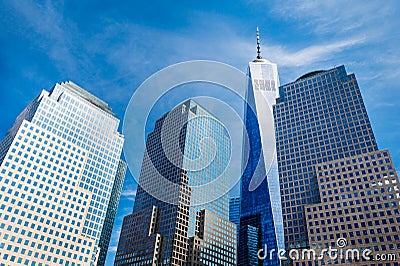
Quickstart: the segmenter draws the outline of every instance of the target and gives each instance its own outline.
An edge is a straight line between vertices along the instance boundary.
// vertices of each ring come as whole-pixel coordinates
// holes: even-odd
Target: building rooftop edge
[[[346,70],[344,65],[339,65],[341,66],[336,66],[332,68],[325,70],[319,70],[311,71],[301,76],[294,81],[286,83],[286,84],[279,86],[281,87],[285,87],[291,84],[292,84],[306,80],[315,76],[317,76],[325,73],[334,71],[339,69],[343,69],[347,76],[348,75],[349,75]]]
[[[115,114],[105,101],[104,101],[97,97],[92,94],[75,83],[71,81],[65,81],[67,82],[56,83],[63,87],[69,89],[73,92],[77,94],[79,96],[88,101],[97,107],[111,115],[115,117]]]

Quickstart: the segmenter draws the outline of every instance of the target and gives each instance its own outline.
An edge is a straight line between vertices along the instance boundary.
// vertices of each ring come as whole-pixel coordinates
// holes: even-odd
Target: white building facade
[[[105,225],[108,203],[113,199],[119,199],[120,191],[113,196],[112,191],[114,181],[125,177],[117,172],[124,140],[123,136],[117,131],[119,122],[106,103],[71,82],[56,84],[50,92],[44,90],[23,110],[0,144],[0,265],[96,265],[100,251],[99,245],[102,238],[102,230]]]

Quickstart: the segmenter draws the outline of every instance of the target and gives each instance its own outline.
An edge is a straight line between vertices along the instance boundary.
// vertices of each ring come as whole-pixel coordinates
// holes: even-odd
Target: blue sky
[[[224,62],[246,72],[247,62],[255,57],[255,26],[260,28],[263,56],[278,64],[281,84],[289,83],[306,72],[318,69],[325,69],[344,64],[349,72],[356,74],[380,149],[389,148],[398,169],[400,164],[400,148],[398,144],[400,136],[400,17],[400,3],[396,1],[284,1],[182,1],[127,1],[120,3],[113,1],[16,1],[2,0],[0,4],[0,108],[1,112],[0,135],[4,135],[20,111],[43,89],[49,89],[57,82],[71,80],[109,103],[119,118],[123,118],[127,103],[134,90],[151,74],[171,64],[187,60],[206,59]],[[131,212],[135,191],[134,179],[128,174],[123,190],[107,262],[111,266],[123,216]]]

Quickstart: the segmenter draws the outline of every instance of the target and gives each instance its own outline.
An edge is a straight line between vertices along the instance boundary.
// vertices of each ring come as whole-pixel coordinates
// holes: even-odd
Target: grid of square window
[[[236,265],[236,225],[220,217],[214,213],[205,209],[197,212],[196,221],[196,235],[190,238],[189,257],[190,265],[196,266],[205,265]]]
[[[13,126],[0,145],[1,163],[0,185],[1,193],[0,204],[5,210],[0,217],[0,240],[4,241],[0,248],[0,262],[8,263],[22,263],[26,265],[90,265],[96,263],[100,251],[99,244],[103,236],[102,231],[106,216],[113,221],[113,212],[106,212],[117,171],[124,138],[117,131],[119,120],[115,118],[108,106],[103,102],[71,82],[56,84],[51,92],[44,91],[28,105],[17,118]],[[21,233],[30,235],[22,239],[29,239],[30,250],[22,247],[19,242]]]
[[[115,260],[115,266],[126,265],[153,265],[158,263],[158,257],[161,251],[161,235],[156,232],[157,226],[157,221],[161,213],[157,207],[153,206],[134,213],[133,213],[124,217],[123,224],[121,231],[121,237],[118,244],[118,249]]]
[[[77,186],[81,173],[82,166],[85,162],[85,152],[81,151],[76,145],[67,144],[52,134],[47,132],[25,120],[16,135],[7,155],[3,161],[0,172],[0,247],[1,253],[0,261],[30,265],[72,264],[83,265],[91,260],[90,254],[94,245],[94,241],[80,235],[88,208],[89,194]]]
[[[205,110],[194,101],[189,100],[175,108],[158,120],[153,131],[147,137],[146,146],[133,213],[125,218],[117,252],[115,263],[119,265],[129,261],[153,263],[159,265],[188,265],[189,237],[195,236],[196,215],[198,210],[206,208],[217,214],[228,223],[228,197],[224,181],[219,182],[206,191],[199,190],[196,194],[192,193],[191,186],[198,187],[213,181],[220,175],[224,178],[228,178],[228,174],[224,172],[230,156],[230,141],[224,130],[223,126]],[[215,146],[202,147],[202,141],[208,138],[213,138]],[[148,211],[157,208],[157,214],[150,220]],[[209,202],[205,199],[217,195],[221,196],[214,201]],[[149,230],[149,219],[154,225],[155,231]],[[235,228],[232,227],[231,237],[235,238]],[[202,200],[209,203],[198,205]],[[151,255],[144,255],[146,249]]]
[[[320,191],[321,203],[306,206],[306,216],[308,233],[311,246],[319,255],[321,250],[330,247],[338,249],[357,249],[361,253],[365,248],[372,251],[371,258],[376,258],[375,254],[383,255],[388,258],[391,253],[395,255],[391,261],[386,261],[391,265],[396,265],[400,257],[400,197],[399,180],[388,151],[383,150],[316,165],[316,169]],[[326,254],[324,259],[316,260],[312,265],[338,264],[343,265],[347,263],[354,265],[388,265],[386,264],[376,264],[376,261],[366,261],[361,257],[353,259],[339,258],[333,261]],[[337,241],[341,238],[345,238],[348,244],[344,247],[338,247]],[[299,262],[295,265],[304,265]]]
[[[377,145],[361,95],[356,79],[354,74],[347,75],[344,65],[327,71],[320,71],[303,77],[294,82],[280,87],[280,96],[274,108],[279,174],[280,172],[280,184],[286,248],[297,248],[309,246],[307,234],[306,221],[304,214],[304,205],[319,202],[319,195],[315,177],[314,166],[321,163],[377,150]]]

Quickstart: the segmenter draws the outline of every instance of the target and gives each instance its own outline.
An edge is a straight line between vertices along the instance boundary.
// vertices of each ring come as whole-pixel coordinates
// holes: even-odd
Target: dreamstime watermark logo
[[[242,143],[248,141],[249,137],[241,114],[230,105],[229,101],[214,96],[197,94],[190,99],[211,101],[215,109],[222,109],[227,110],[222,117],[218,117],[221,122],[210,116],[203,116],[199,115],[191,118],[187,121],[178,121],[173,112],[168,113],[164,119],[161,128],[161,143],[157,148],[162,150],[168,163],[182,169],[187,174],[199,172],[213,164],[220,152],[230,153],[224,167],[218,166],[222,171],[215,173],[210,181],[190,186],[191,199],[196,199],[195,205],[200,205],[214,200],[224,195],[237,184],[247,163],[249,156],[242,158]],[[131,98],[125,113],[123,125],[123,133],[125,137],[124,153],[126,161],[133,176],[143,189],[157,199],[172,204],[178,204],[176,197],[170,195],[178,195],[182,188],[182,184],[173,181],[162,172],[158,159],[153,159],[154,155],[145,148],[145,141],[146,125],[151,111],[161,98],[174,89],[187,84],[205,83],[219,86],[226,90],[245,106],[246,100],[246,88],[248,84],[248,78],[246,74],[230,65],[213,61],[189,61],[169,66],[159,71],[148,78],[136,89]],[[230,140],[231,148],[222,150],[221,139],[212,134],[201,135],[202,139],[196,141],[194,149],[199,150],[195,158],[183,154],[180,140],[181,133],[187,125],[191,123],[195,124],[198,119],[209,120],[205,123],[220,123],[215,127],[224,128]],[[243,164],[242,171],[233,178],[226,178],[229,176],[228,169],[232,168],[232,162]],[[139,180],[142,162],[145,163],[146,173],[151,173],[151,177]],[[190,111],[191,106],[185,105],[186,100],[175,103],[175,108],[183,108],[182,111]],[[254,190],[264,181],[253,177],[249,189]],[[214,190],[216,183],[224,183],[224,191],[220,190],[216,193],[207,193]],[[274,159],[274,154],[270,153],[264,158],[265,166]],[[253,105],[247,105],[248,111]],[[185,164],[181,164],[183,156]],[[243,131],[243,136],[237,133]],[[241,128],[236,128],[238,123]],[[259,164],[264,163],[260,159]]]
[[[258,250],[257,256],[259,260],[274,259],[277,255],[280,261],[285,261],[289,259],[292,261],[331,261],[343,262],[366,261],[396,261],[396,254],[392,253],[388,254],[374,254],[372,250],[367,248],[349,248],[348,245],[347,239],[343,238],[338,238],[336,242],[337,248],[330,247],[322,249],[293,249],[289,250],[281,249],[278,250],[274,249],[269,250],[266,244],[263,249]]]
[[[338,238],[336,242],[337,243],[337,247],[339,248],[343,248],[347,246],[347,244],[348,244],[346,239],[344,238]]]

